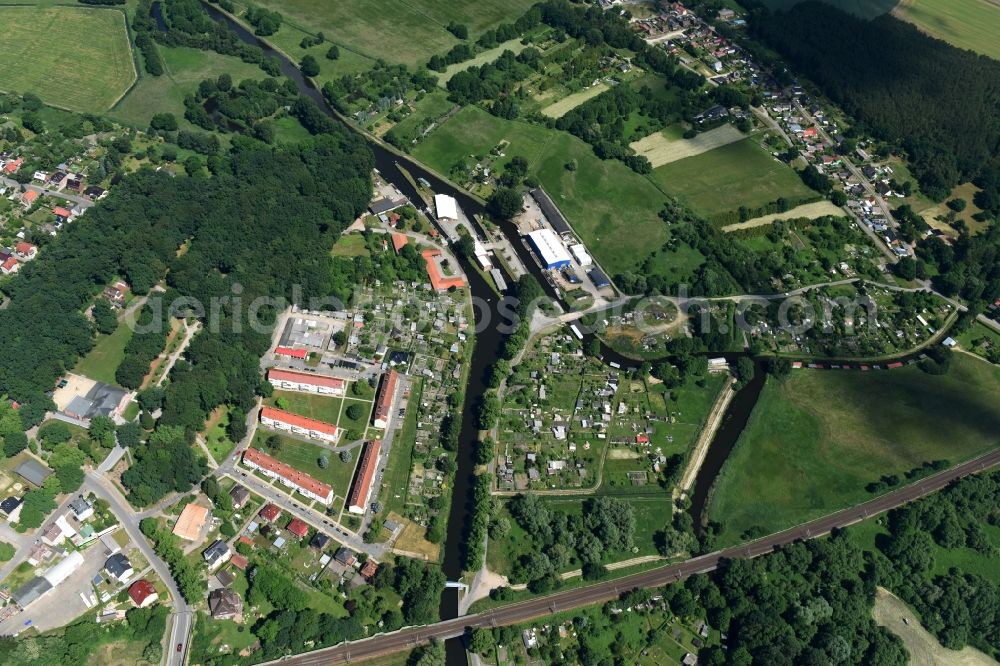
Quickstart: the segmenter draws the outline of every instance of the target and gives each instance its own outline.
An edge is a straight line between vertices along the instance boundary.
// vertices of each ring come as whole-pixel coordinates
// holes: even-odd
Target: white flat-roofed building
[[[458,213],[457,202],[455,198],[444,194],[436,194],[434,199],[436,214],[438,219],[446,219],[458,221]]]
[[[587,251],[585,245],[581,244],[576,244],[569,247],[570,251],[580,266],[587,267],[593,264],[593,260]]]
[[[528,237],[545,269],[553,270],[569,266],[571,262],[571,257],[557,235],[551,229],[545,228],[528,233]]]

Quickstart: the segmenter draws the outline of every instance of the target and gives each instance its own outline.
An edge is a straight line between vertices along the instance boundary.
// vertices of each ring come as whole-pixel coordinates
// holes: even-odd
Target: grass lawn
[[[341,409],[342,399],[328,396],[287,391],[274,391],[273,396],[267,400],[267,404],[284,409],[290,412],[336,425]],[[283,407],[278,406],[283,403]]]
[[[75,7],[5,7],[0,10],[0,40],[4,45],[4,56],[0,60],[0,88],[8,91],[36,93],[46,103],[82,112],[103,112],[110,108],[137,78],[123,12],[119,10]]]
[[[339,257],[355,257],[359,256],[368,257],[370,253],[366,246],[364,235],[357,233],[342,235],[336,242],[331,250],[331,255]]]
[[[984,357],[991,351],[1000,350],[1000,334],[993,329],[977,321],[972,324],[965,332],[959,335],[957,339],[962,348],[966,350]]]
[[[514,22],[533,4],[535,0],[410,0],[404,3],[387,0],[341,0],[334,2],[323,0],[264,0],[254,4],[282,13],[283,25],[276,35],[267,38],[298,59],[304,52],[298,45],[304,35],[322,32],[327,40],[340,45],[341,60],[331,62],[320,58],[320,65],[345,74],[345,60],[365,62],[361,69],[368,69],[376,59],[408,65],[424,65],[431,55],[444,53],[460,41],[444,28],[451,20],[468,26],[471,41],[483,32],[502,22]],[[319,57],[329,47],[325,44],[310,50]]]
[[[235,447],[234,443],[230,440],[226,433],[229,422],[229,411],[228,406],[221,406],[211,414],[207,423],[207,429],[204,436],[207,446],[216,462],[220,463],[225,460]]]
[[[1000,60],[1000,40],[998,34],[1000,11],[995,3],[990,0],[949,0],[945,2],[938,0],[902,0],[892,11],[893,15],[914,25],[923,32],[948,42],[959,48],[971,50]]]
[[[737,209],[741,206],[752,208],[762,206],[781,197],[794,202],[815,195],[791,168],[773,158],[752,139],[750,138],[716,148],[702,154],[675,161],[654,169],[651,178],[667,192],[676,196],[697,212],[706,217]]]
[[[245,63],[238,58],[186,47],[168,47],[158,45],[165,67],[165,72],[160,78],[144,74],[136,85],[108,114],[114,119],[129,125],[143,128],[147,127],[150,119],[154,113],[171,112],[176,116],[182,128],[190,129],[195,128],[184,117],[183,98],[194,92],[203,79],[215,79],[223,73],[229,73],[235,83],[247,79],[264,79],[266,74],[256,65]]]
[[[292,116],[284,116],[273,123],[276,131],[276,143],[300,143],[309,140],[312,136],[306,128],[302,126],[298,120]]]
[[[420,403],[422,378],[415,378],[411,384],[411,396],[409,403],[412,407],[408,408],[404,420],[403,428],[394,439],[384,474],[383,485],[386,490],[381,499],[384,506],[383,514],[387,515],[392,512],[403,514],[407,498],[409,479],[413,463],[412,457],[417,427],[417,407]]]
[[[349,431],[355,431],[362,437],[369,422],[372,410],[373,400],[368,400],[346,398],[344,401],[344,406],[341,412],[338,427]],[[353,406],[360,407],[360,415],[358,419],[353,419],[349,416],[348,411]]]
[[[78,362],[72,372],[86,376],[92,379],[112,384],[116,383],[115,376],[117,368],[123,360],[125,348],[132,336],[133,332],[130,321],[119,322],[117,329],[111,334],[98,336],[97,342],[92,350]]]
[[[356,451],[351,463],[341,462],[339,455],[315,445],[261,429],[257,431],[252,445],[287,464],[333,487],[335,494],[343,498],[347,494],[358,456]],[[278,436],[282,443],[280,450],[276,452],[266,446],[265,441],[272,436]],[[325,470],[319,466],[318,461],[323,452],[328,455],[329,465]]]
[[[537,178],[610,275],[636,269],[650,252],[663,246],[668,238],[667,228],[657,215],[663,205],[664,195],[649,181],[616,160],[601,160],[595,156],[591,147],[570,134],[522,122],[500,119],[477,107],[465,107],[414,148],[414,156],[446,175],[459,160],[470,155],[484,156],[505,139],[511,143],[505,150],[507,160],[519,154],[528,160],[530,173]],[[575,159],[578,166],[575,171],[566,170],[566,164]]]
[[[722,543],[734,543],[748,527],[759,525],[770,533],[871,498],[864,486],[884,474],[900,474],[931,460],[946,459],[954,464],[994,448],[1000,441],[1000,368],[967,356],[955,353],[948,375],[932,376],[913,366],[890,371],[873,372],[795,371],[784,383],[768,382],[746,428],[723,470],[709,506],[709,516],[723,525]]]

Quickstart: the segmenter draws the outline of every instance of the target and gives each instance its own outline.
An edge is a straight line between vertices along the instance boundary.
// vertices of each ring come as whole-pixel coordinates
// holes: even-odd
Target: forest
[[[222,403],[247,411],[261,388],[258,361],[270,342],[266,328],[251,325],[251,317],[265,324],[293,298],[300,302],[328,296],[344,282],[327,254],[340,231],[368,206],[373,158],[362,139],[342,128],[296,147],[277,149],[238,135],[228,156],[213,156],[211,177],[174,177],[147,169],[125,178],[100,203],[49,243],[42,254],[5,286],[11,302],[0,314],[0,392],[20,402],[25,428],[35,424],[52,405],[46,394],[94,343],[94,325],[82,313],[104,285],[118,276],[147,289],[168,275],[160,312],[141,315],[144,326],[159,343],[170,316],[213,316],[186,352],[186,360],[176,365],[162,397],[161,426],[180,426],[189,439],[202,426],[207,413]],[[124,483],[142,505],[197,479],[177,478],[170,469],[180,451],[169,437],[147,448]],[[148,358],[152,348],[137,331],[126,356]],[[139,373],[130,362],[121,379],[135,385]],[[261,307],[253,302],[256,297],[272,298]]]
[[[935,200],[944,199],[955,184],[971,180],[986,190],[975,201],[993,216],[1000,212],[1000,125],[995,121],[1000,113],[1000,62],[953,47],[888,14],[867,22],[821,2],[804,2],[785,12],[770,13],[760,7],[752,13],[751,34],[780,54],[795,71],[808,77],[858,122],[857,132],[870,134],[904,151],[923,192]]]

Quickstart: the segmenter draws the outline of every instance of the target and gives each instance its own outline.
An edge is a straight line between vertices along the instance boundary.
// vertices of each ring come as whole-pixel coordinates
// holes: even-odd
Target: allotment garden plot
[[[19,7],[0,7],[0,40],[4,45],[4,53],[0,61],[0,90],[22,93],[31,91],[49,104],[77,111],[94,113],[108,110],[128,89],[137,78],[123,12],[115,9],[100,9],[69,7]]]

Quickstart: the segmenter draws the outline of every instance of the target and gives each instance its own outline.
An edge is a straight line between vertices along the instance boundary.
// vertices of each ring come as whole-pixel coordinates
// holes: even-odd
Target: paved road
[[[183,666],[188,646],[193,613],[181,595],[166,563],[157,555],[139,528],[140,517],[134,511],[117,489],[103,475],[96,472],[89,472],[84,483],[83,490],[90,491],[109,502],[111,510],[117,517],[131,540],[135,544],[165,585],[173,601],[173,612],[171,616],[170,642],[168,643],[165,663]],[[179,642],[183,645],[182,650],[177,652],[176,647]]]
[[[845,527],[937,491],[956,479],[979,472],[1000,463],[1000,448],[973,460],[857,506],[846,509],[748,544],[704,555],[673,565],[657,568],[615,580],[524,601],[477,614],[422,627],[416,627],[283,659],[280,663],[301,666],[323,665],[357,661],[411,649],[431,639],[444,640],[462,635],[467,628],[484,628],[521,623],[552,614],[615,599],[623,592],[637,588],[655,588],[693,575],[713,571],[726,559],[750,558],[765,554],[780,546],[825,535],[835,528]]]
[[[23,186],[26,190],[38,192],[41,195],[51,196],[67,200],[79,205],[84,208],[88,208],[94,205],[93,201],[90,198],[50,189],[30,183]],[[22,185],[15,180],[3,177],[0,177],[0,184],[10,187],[15,187],[20,188]]]

